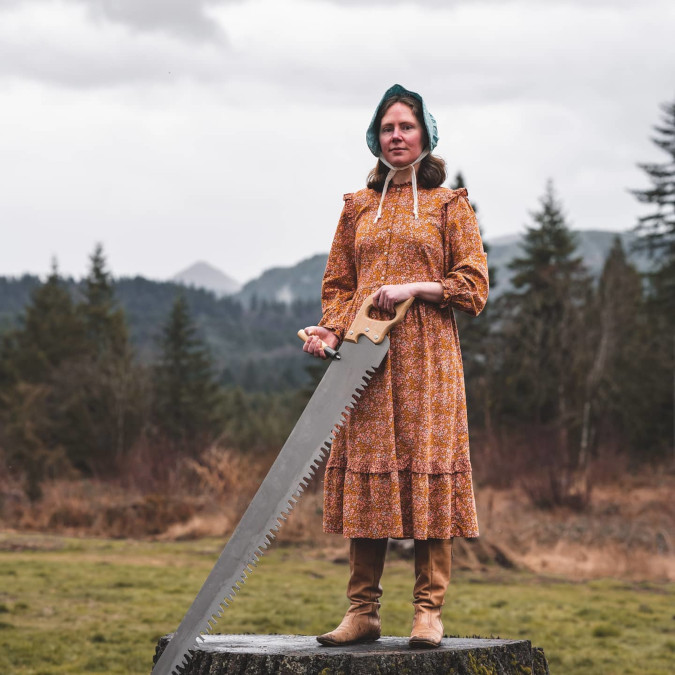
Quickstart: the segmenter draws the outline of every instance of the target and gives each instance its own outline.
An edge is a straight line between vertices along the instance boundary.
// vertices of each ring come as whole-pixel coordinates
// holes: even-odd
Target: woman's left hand
[[[414,296],[414,284],[397,284],[395,285],[385,285],[380,287],[373,297],[373,303],[376,308],[392,313],[395,311],[395,305]]]

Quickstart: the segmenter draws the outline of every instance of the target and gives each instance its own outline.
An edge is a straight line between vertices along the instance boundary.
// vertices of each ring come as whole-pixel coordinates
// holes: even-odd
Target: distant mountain
[[[283,302],[289,305],[295,301],[316,301],[320,296],[321,283],[327,260],[327,254],[317,254],[290,267],[278,267],[267,270],[259,277],[245,284],[241,290],[235,297],[248,307],[254,298],[271,302]]]
[[[171,281],[184,285],[211,291],[218,297],[228,296],[237,293],[241,288],[241,284],[210,264],[201,261],[195,263],[172,277]]]

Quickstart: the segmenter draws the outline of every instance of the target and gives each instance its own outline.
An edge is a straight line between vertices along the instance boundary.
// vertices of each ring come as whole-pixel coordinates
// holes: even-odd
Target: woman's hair
[[[420,163],[417,175],[417,182],[420,187],[429,189],[440,187],[446,179],[446,167],[445,162],[442,158],[428,154]],[[403,103],[411,109],[421,127],[423,134],[423,148],[429,147],[429,140],[420,102],[415,97],[407,95],[394,95],[386,100],[380,107],[375,118],[375,128],[379,134],[382,118],[389,108],[396,103]],[[381,192],[389,169],[379,158],[376,165],[370,172],[367,179],[367,187]]]

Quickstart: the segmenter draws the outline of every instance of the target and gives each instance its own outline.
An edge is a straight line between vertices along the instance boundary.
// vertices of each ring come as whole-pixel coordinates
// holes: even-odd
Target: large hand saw
[[[354,407],[376,369],[381,364],[389,349],[388,332],[402,320],[413,298],[397,304],[395,316],[389,321],[371,319],[368,314],[373,305],[372,295],[367,298],[346,334],[340,350],[340,358],[333,360],[208,577],[152,671],[152,675],[167,675],[181,672],[190,658],[190,651],[195,649],[203,639],[202,634],[211,632],[217,621],[270,543],[313,476],[329,449],[332,438]]]

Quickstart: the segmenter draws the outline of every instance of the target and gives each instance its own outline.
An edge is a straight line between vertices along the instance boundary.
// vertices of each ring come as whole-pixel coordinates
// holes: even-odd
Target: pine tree
[[[157,426],[176,449],[195,453],[214,438],[218,430],[218,411],[220,400],[220,390],[213,373],[212,363],[205,345],[199,338],[184,297],[180,294],[175,300],[169,317],[163,331],[160,360],[155,369],[155,394],[154,415]]]
[[[5,338],[3,353],[0,357],[5,363],[6,377],[12,370],[14,379],[32,382],[42,382],[49,378],[51,371],[64,361],[81,353],[83,348],[84,329],[81,321],[77,314],[70,294],[59,276],[56,262],[54,260],[51,273],[46,282],[32,291],[30,301],[26,307],[20,321],[20,328],[9,333]]]
[[[586,330],[584,334],[587,340],[584,349],[588,357],[584,371],[584,385],[578,464],[582,490],[590,490],[590,462],[592,454],[601,445],[626,449],[626,441],[632,437],[635,424],[641,424],[631,413],[631,401],[641,380],[639,373],[644,363],[640,357],[641,343],[639,326],[642,301],[640,275],[627,259],[620,238],[616,237],[606,258],[597,288],[584,309]]]
[[[539,425],[551,425],[558,430],[558,451],[567,452],[567,438],[571,423],[577,418],[572,404],[578,397],[580,358],[585,353],[581,347],[584,331],[580,319],[580,310],[586,303],[590,289],[590,282],[580,258],[576,256],[576,238],[567,225],[560,202],[556,198],[553,186],[549,180],[539,211],[531,213],[535,225],[527,227],[522,243],[523,255],[513,260],[508,267],[514,272],[512,280],[514,291],[505,295],[502,300],[505,382],[503,410],[518,419]]]
[[[143,413],[142,375],[134,363],[132,350],[128,337],[124,312],[117,304],[113,280],[107,269],[102,246],[98,244],[90,258],[90,270],[85,280],[83,298],[77,309],[84,325],[85,335],[85,350],[69,372],[64,373],[61,383],[64,400],[70,401],[68,412],[73,432],[69,447],[69,453],[77,467],[86,472],[96,471],[114,472],[116,463],[132,446],[141,429]]]
[[[639,273],[627,259],[618,237],[606,259],[596,295],[596,308],[593,315],[596,337],[596,361],[588,372],[590,420],[589,447],[593,447],[596,434],[600,436],[595,443],[606,442],[623,451],[629,452],[634,459],[644,460],[657,454],[651,451],[658,446],[657,440],[663,433],[663,412],[658,401],[663,398],[663,387],[658,384],[662,377],[659,354],[654,348],[654,334],[643,297],[642,281]]]
[[[62,474],[67,467],[66,450],[62,431],[65,421],[58,413],[62,402],[55,394],[61,369],[68,366],[83,351],[83,326],[77,314],[68,290],[64,286],[54,262],[51,274],[45,283],[34,289],[20,322],[20,327],[5,336],[0,351],[0,403],[3,446],[12,464],[24,476],[26,493],[32,500],[40,497],[42,480],[51,475]]]
[[[84,301],[79,307],[85,326],[87,340],[91,351],[95,358],[102,358],[107,355],[124,356],[129,349],[126,325],[123,311],[117,305],[112,277],[106,267],[106,262],[101,244],[97,244],[93,253],[90,258],[90,270],[85,281],[84,294]]]
[[[675,453],[675,102],[660,105],[663,115],[660,124],[654,126],[655,133],[652,142],[668,156],[664,163],[644,163],[637,165],[645,171],[651,183],[649,189],[632,191],[639,201],[656,207],[653,212],[640,218],[635,229],[640,236],[639,243],[649,251],[654,261],[654,268],[648,276],[650,295],[647,310],[649,314],[651,353],[658,354],[661,379],[653,383],[656,390],[662,391],[662,397],[656,406],[661,412],[659,427],[663,427],[665,422],[669,429],[663,431],[656,445],[662,447],[670,445],[672,453]]]
[[[656,267],[653,277],[656,292],[666,311],[670,312],[671,319],[675,314],[675,102],[661,105],[663,116],[661,123],[653,127],[656,133],[652,140],[655,145],[667,154],[668,158],[664,163],[642,163],[638,165],[647,175],[651,183],[651,188],[631,191],[640,202],[652,205],[656,208],[652,213],[639,218],[636,230],[641,238],[641,244],[646,247],[655,259]]]

